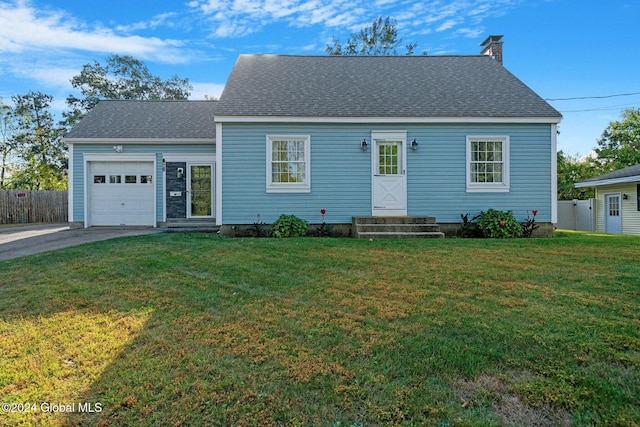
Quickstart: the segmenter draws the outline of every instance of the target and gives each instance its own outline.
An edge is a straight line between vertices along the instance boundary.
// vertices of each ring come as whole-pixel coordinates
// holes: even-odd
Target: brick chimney
[[[492,35],[479,45],[483,47],[481,54],[491,56],[495,59],[502,65],[503,63],[502,45],[503,45],[502,39],[503,35]]]

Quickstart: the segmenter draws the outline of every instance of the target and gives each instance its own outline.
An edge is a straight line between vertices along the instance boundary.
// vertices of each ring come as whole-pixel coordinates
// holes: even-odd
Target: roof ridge
[[[217,99],[208,99],[210,100],[202,99],[194,99],[196,100],[188,99],[151,99],[147,100],[135,99],[102,99],[98,102],[143,102],[147,103],[154,102],[165,102],[169,103],[174,102],[176,103],[181,102],[217,102]]]
[[[269,56],[278,57],[317,58],[335,59],[339,58],[343,59],[352,58],[350,59],[363,58],[379,59],[388,58],[449,58],[453,57],[472,58],[486,58],[493,59],[489,56],[480,54],[462,54],[440,55],[328,55],[294,54],[274,54],[252,53],[243,53],[238,56],[260,56],[265,57]]]

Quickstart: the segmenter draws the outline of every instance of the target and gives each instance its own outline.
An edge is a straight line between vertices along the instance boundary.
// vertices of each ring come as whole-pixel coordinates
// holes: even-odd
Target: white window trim
[[[501,135],[502,136],[488,135],[470,135],[466,137],[466,192],[510,192],[510,151],[509,136]],[[476,183],[471,181],[471,161],[472,157],[471,150],[471,142],[479,140],[492,141],[502,141],[503,175],[503,181],[498,183]]]
[[[310,174],[311,170],[310,165],[311,161],[310,140],[310,135],[267,135],[266,140],[266,193],[307,193],[311,192],[311,178]],[[305,158],[305,183],[274,183],[272,180],[272,145],[274,141],[288,141],[296,140],[304,142]]]

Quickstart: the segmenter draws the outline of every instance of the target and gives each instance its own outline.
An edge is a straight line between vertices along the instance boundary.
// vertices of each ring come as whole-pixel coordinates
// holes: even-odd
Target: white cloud
[[[368,4],[357,8],[352,2],[345,0],[322,1],[318,0],[208,0],[204,1],[193,1],[187,4],[193,9],[202,13],[211,24],[211,34],[216,37],[242,37],[260,31],[267,23],[282,22],[295,27],[305,27],[313,25],[323,25],[330,28],[339,27],[346,27],[353,24],[360,19],[369,9]]]
[[[141,21],[133,24],[127,25],[120,25],[115,28],[117,31],[124,32],[131,32],[141,30],[154,29],[160,26],[164,26],[173,27],[172,21],[169,19],[176,17],[177,13],[171,12],[157,15],[153,17],[147,21]]]
[[[501,16],[512,7],[521,0],[437,0],[433,1],[397,0],[305,0],[193,0],[187,4],[198,13],[204,15],[211,27],[210,32],[212,36],[221,38],[245,36],[259,31],[268,23],[282,23],[296,27],[323,26],[325,30],[345,29],[352,32],[357,31],[378,16],[389,16],[396,19],[399,28],[411,34],[427,34],[432,32],[457,31],[466,37],[477,37],[483,29],[480,24],[489,17]]]
[[[185,55],[180,53],[180,49],[183,45],[182,41],[130,35],[120,35],[108,28],[88,28],[86,24],[78,22],[72,17],[60,11],[52,11],[38,10],[28,5],[27,1],[19,1],[13,4],[4,2],[0,3],[0,52],[19,53],[34,51],[48,52],[52,49],[75,50],[81,50],[93,52],[128,54],[146,59],[155,59],[163,62],[176,63],[185,61]]]
[[[49,87],[53,86],[63,88],[70,88],[70,81],[75,75],[79,74],[79,68],[73,68],[57,67],[45,65],[41,66],[25,68],[22,72],[24,76],[46,85]]]
[[[457,24],[459,23],[459,20],[454,19],[450,19],[442,23],[435,31],[440,32],[448,30],[452,28]]]
[[[463,28],[459,29],[454,32],[454,35],[459,35],[464,37],[473,39],[476,38],[480,37],[484,35],[486,30],[483,26],[482,28]]]

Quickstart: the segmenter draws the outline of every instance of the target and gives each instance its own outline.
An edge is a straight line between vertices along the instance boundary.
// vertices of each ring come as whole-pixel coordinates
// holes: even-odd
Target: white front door
[[[213,218],[213,164],[209,163],[200,164],[190,163],[188,166],[187,189],[187,218]]]
[[[372,167],[373,171],[372,184],[372,216],[403,216],[407,214],[406,191],[406,158],[405,154],[406,136],[405,132],[391,133],[374,133],[372,135]]]
[[[621,196],[618,192],[618,194],[605,194],[605,210],[606,232],[613,234],[619,234],[622,232],[621,227]]]

